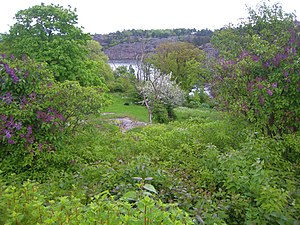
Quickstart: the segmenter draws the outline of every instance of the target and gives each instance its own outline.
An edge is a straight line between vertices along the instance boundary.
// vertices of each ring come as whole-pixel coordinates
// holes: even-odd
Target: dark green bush
[[[157,104],[154,104],[153,113],[152,111],[153,115],[153,120],[158,123],[165,123],[169,122],[168,112],[166,108],[163,104],[159,103],[155,103]]]

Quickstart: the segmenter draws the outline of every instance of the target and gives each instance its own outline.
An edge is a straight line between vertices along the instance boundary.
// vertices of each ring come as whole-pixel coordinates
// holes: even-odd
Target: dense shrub
[[[168,204],[164,204],[160,201],[155,201],[147,196],[143,197],[137,202],[133,204],[125,200],[121,201],[115,201],[109,193],[105,192],[93,197],[93,201],[86,205],[82,204],[81,199],[73,196],[57,196],[54,198],[50,198],[41,191],[42,186],[38,184],[30,182],[25,182],[21,187],[13,186],[4,186],[2,181],[0,184],[0,211],[1,215],[0,220],[0,224],[22,224],[26,225],[37,224],[52,224],[56,223],[61,224],[145,224],[193,224],[191,218],[183,211],[179,209],[174,205]]]
[[[178,202],[180,206],[196,217],[199,221],[203,220],[207,224],[250,224],[254,223],[261,224],[291,224],[298,220],[297,211],[300,207],[297,198],[297,185],[296,170],[299,164],[299,160],[292,162],[286,160],[284,153],[288,151],[293,154],[297,154],[299,148],[295,145],[297,141],[291,141],[291,137],[287,137],[289,141],[285,140],[275,140],[271,138],[267,138],[247,128],[247,124],[238,119],[234,121],[229,118],[211,121],[206,117],[165,126],[146,127],[141,134],[131,133],[135,139],[139,140],[135,151],[148,156],[156,163],[152,166],[169,171],[166,175],[171,177],[171,183],[165,179],[163,183],[155,185],[160,193],[159,197],[167,201]]]
[[[215,69],[215,74],[211,80],[213,95],[217,98],[223,109],[233,112],[243,114],[250,121],[254,123],[266,133],[270,136],[277,136],[286,133],[291,133],[299,130],[300,81],[299,54],[299,45],[300,41],[299,30],[299,25],[295,24],[293,14],[284,13],[280,6],[276,5],[270,7],[265,4],[260,5],[257,11],[249,10],[249,19],[239,26],[235,27],[230,26],[217,32],[212,40],[216,47],[220,49],[220,58]]]
[[[157,104],[154,104],[152,114],[153,112],[153,118],[154,122],[161,123],[165,123],[169,122],[168,112],[166,108],[163,104],[159,103],[155,103]]]
[[[4,161],[14,159],[14,163],[8,162],[14,171],[19,171],[33,164],[39,154],[46,153],[52,153],[61,148],[63,143],[67,138],[80,124],[84,123],[86,116],[99,110],[106,104],[106,98],[104,94],[105,87],[82,87],[76,82],[67,81],[64,83],[56,83],[42,65],[38,65],[29,59],[25,58],[22,61],[3,55],[0,61],[0,78],[1,82],[0,93],[0,135],[1,157]],[[7,158],[8,156],[13,158]]]

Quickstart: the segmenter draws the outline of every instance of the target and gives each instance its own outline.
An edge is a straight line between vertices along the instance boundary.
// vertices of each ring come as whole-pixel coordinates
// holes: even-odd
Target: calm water
[[[136,73],[138,71],[138,67],[136,62],[132,60],[111,60],[110,59],[109,64],[114,71],[117,67],[123,66],[127,66],[125,67],[129,68],[129,66],[132,66]]]
[[[127,68],[127,70],[130,66],[134,69],[137,79],[143,79],[143,75],[144,75],[143,71],[141,69],[141,65],[136,64],[139,62],[132,60],[111,60],[110,62],[109,60],[109,64],[113,70],[121,66],[126,66]]]

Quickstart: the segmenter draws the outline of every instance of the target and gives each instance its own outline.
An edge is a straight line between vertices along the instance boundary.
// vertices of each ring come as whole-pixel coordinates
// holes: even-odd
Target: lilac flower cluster
[[[243,50],[239,57],[241,59],[247,58],[250,54],[249,51],[244,50],[244,52]]]
[[[8,92],[6,93],[2,96],[0,96],[1,101],[2,100],[7,104],[11,104],[13,101],[13,97],[11,93],[12,92]]]
[[[28,144],[33,144],[35,139],[32,129],[32,125],[31,127],[30,125],[26,127],[26,133],[24,134],[20,134],[20,137],[26,140],[26,144],[24,145],[28,146]]]
[[[276,55],[273,60],[273,63],[275,67],[278,67],[283,60],[287,59],[288,55],[285,53],[283,54],[280,53],[276,54]]]
[[[255,62],[259,62],[260,59],[261,58],[256,55],[252,55],[252,60]]]
[[[247,90],[250,94],[251,93],[256,89],[260,91],[259,95],[258,96],[259,103],[262,105],[265,103],[265,99],[262,94],[264,90],[269,96],[273,96],[274,92],[274,90],[272,92],[272,89],[275,89],[278,87],[278,83],[276,82],[271,83],[271,84],[264,78],[260,77],[256,77],[254,81],[251,81],[247,83]]]
[[[19,81],[19,79],[15,72],[15,69],[11,68],[10,68],[8,64],[4,64],[4,67],[7,74],[9,74],[12,79],[14,83],[18,83]]]
[[[15,59],[13,55],[7,57],[4,53],[0,57],[0,83],[4,85],[0,85],[0,146],[9,146],[13,149],[26,149],[32,152],[36,149],[42,150],[53,148],[59,140],[55,139],[49,141],[49,136],[58,135],[62,129],[61,121],[65,121],[63,115],[53,108],[49,108],[45,110],[37,110],[43,108],[42,96],[38,95],[35,91],[40,87],[42,80],[38,79],[39,73],[31,72],[32,65],[35,65],[28,60],[29,63]],[[51,126],[42,126],[46,123],[51,124]]]
[[[222,57],[219,61],[220,65],[225,69],[227,69],[231,66],[236,64],[237,63],[233,60],[226,60],[223,58]]]
[[[24,140],[25,142],[25,147],[28,147],[28,145],[33,144],[35,140],[35,136],[33,132],[33,128],[31,125],[25,126],[20,122],[14,120],[13,116],[8,116],[3,114],[1,115],[0,116],[0,140],[7,140],[7,143],[12,145],[18,143],[20,140],[20,138]]]
[[[53,122],[54,125],[58,125],[57,121],[63,121],[64,119],[63,115],[56,110],[52,108],[48,108],[48,110],[46,111],[37,111],[36,116],[37,114],[37,118],[41,120],[42,122],[47,123]]]
[[[280,38],[278,40],[283,41],[280,46],[276,43],[270,42],[270,44],[276,46],[276,53],[271,50],[261,54],[253,54],[255,49],[250,48],[241,52],[238,57],[229,61],[221,59],[216,66],[218,73],[212,81],[213,85],[220,100],[228,110],[236,110],[240,111],[250,118],[253,116],[252,112],[254,111],[258,122],[276,129],[280,127],[280,132],[282,132],[282,128],[287,130],[300,131],[299,123],[300,119],[297,110],[299,106],[300,78],[299,60],[300,43],[299,26],[297,31],[296,29],[290,30],[290,37],[289,41]],[[276,107],[281,107],[280,112],[275,111]],[[247,115],[250,109],[251,114]],[[276,114],[276,120],[273,119]],[[235,104],[239,105],[238,109]]]
[[[11,104],[13,101],[17,101],[17,104],[20,104],[20,108],[23,109],[24,109],[26,105],[30,103],[30,101],[34,101],[35,100],[37,95],[35,94],[37,93],[33,92],[26,97],[25,96],[19,97],[17,98],[13,96],[11,92],[6,92],[2,97],[0,94],[0,100],[7,104]]]
[[[265,87],[264,86],[263,84],[259,83],[257,86],[258,89],[261,90]]]
[[[264,97],[260,95],[259,97],[259,101],[261,105],[263,105],[265,101]]]
[[[25,108],[27,105],[33,103],[31,102],[35,100],[37,96],[35,92],[33,92],[29,94],[28,97],[24,96],[23,95],[20,99],[20,107],[21,109],[25,109]]]
[[[20,131],[22,127],[22,124],[23,123],[14,121],[13,116],[11,116],[9,117],[3,114],[1,115],[0,116],[0,137],[7,139],[7,143],[11,144],[15,144],[15,139],[14,141],[16,135],[16,131]]]
[[[270,60],[266,60],[268,61],[263,62],[263,67],[264,69],[268,69],[271,65],[271,64]]]
[[[29,71],[22,71],[18,68],[12,68],[7,62],[7,58],[6,54],[1,54],[1,56],[3,60],[0,61],[0,66],[4,69],[2,70],[6,72],[5,73],[9,75],[9,76],[12,80],[14,84],[16,84],[20,82],[22,78],[22,76],[25,80],[29,75]],[[10,57],[11,61],[14,61],[15,59],[14,55],[11,55]],[[23,61],[25,61],[24,59]]]

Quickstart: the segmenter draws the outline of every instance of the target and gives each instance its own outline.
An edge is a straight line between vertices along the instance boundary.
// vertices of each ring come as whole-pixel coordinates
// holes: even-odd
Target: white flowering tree
[[[176,82],[171,80],[171,74],[164,74],[158,71],[154,71],[152,75],[149,78],[149,80],[143,82],[143,83],[139,88],[141,95],[142,93],[144,103],[147,107],[149,118],[149,122],[152,123],[153,113],[154,107],[155,109],[155,104],[160,104],[164,106],[168,111],[173,109],[174,107],[182,104],[184,100],[184,93],[176,83]]]

